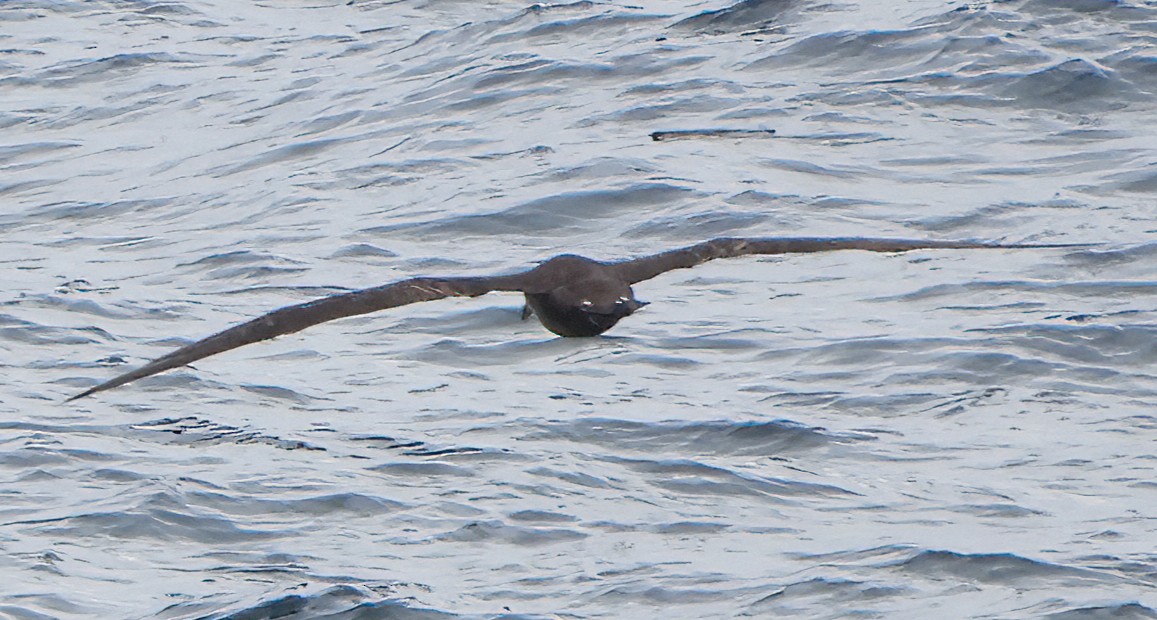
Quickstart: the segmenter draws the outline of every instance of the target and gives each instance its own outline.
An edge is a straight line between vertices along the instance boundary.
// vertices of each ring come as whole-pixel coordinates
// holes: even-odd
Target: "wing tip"
[[[91,395],[101,390],[103,386],[98,385],[70,397],[63,401],[65,404],[73,402]]]
[[[136,377],[121,375],[111,380],[100,383],[66,399],[63,403],[70,403],[94,394],[108,390],[128,383],[140,377]]]

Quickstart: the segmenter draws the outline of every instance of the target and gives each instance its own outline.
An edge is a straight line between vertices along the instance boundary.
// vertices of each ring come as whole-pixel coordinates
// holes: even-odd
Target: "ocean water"
[[[5,0],[0,17],[0,618],[317,618],[1157,618],[1157,2],[1096,0],[814,2],[791,0],[530,3],[456,1]],[[560,339],[521,317],[518,295],[446,300],[333,322],[67,404],[66,397],[181,345],[282,305],[417,275],[483,274],[517,270],[564,251],[610,259],[660,251],[717,236],[854,235],[1099,244],[1083,249],[821,253],[718,261],[639,284],[635,292],[651,304],[598,339]],[[655,131],[768,131],[652,140]]]

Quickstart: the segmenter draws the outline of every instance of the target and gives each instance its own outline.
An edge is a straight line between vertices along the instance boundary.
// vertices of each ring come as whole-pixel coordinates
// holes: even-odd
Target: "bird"
[[[893,253],[927,249],[1010,249],[1082,247],[1090,244],[1007,244],[1002,242],[855,237],[722,237],[660,253],[619,261],[600,261],[573,254],[557,255],[526,271],[503,275],[467,277],[414,277],[379,286],[337,294],[277,309],[192,343],[68,398],[70,402],[249,344],[304,330],[320,323],[407,305],[451,297],[476,297],[492,292],[521,292],[525,298],[524,319],[533,313],[546,329],[562,337],[592,337],[603,333],[648,303],[636,299],[632,286],[672,270],[693,267],[712,260],[750,255],[775,255],[847,250]]]

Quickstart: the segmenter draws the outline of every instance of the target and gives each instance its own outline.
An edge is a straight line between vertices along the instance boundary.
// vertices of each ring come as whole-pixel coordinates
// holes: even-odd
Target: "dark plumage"
[[[864,238],[718,238],[695,245],[630,260],[602,262],[575,255],[559,255],[527,271],[515,274],[483,277],[418,277],[284,307],[186,346],[134,370],[97,385],[69,399],[74,400],[248,344],[303,330],[319,323],[410,304],[456,296],[476,297],[493,291],[523,292],[527,305],[547,329],[565,338],[600,335],[644,304],[635,299],[631,285],[674,269],[691,267],[710,260],[754,254],[781,254],[844,250],[861,250],[877,252],[901,252],[920,249],[963,249],[1075,247],[1071,245],[1006,244],[982,242]]]

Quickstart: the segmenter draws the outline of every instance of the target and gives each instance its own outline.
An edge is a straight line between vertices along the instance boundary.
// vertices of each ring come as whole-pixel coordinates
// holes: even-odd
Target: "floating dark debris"
[[[697,138],[734,138],[757,137],[771,137],[776,133],[774,129],[696,129],[690,130],[656,131],[651,134],[651,138],[656,141]]]

